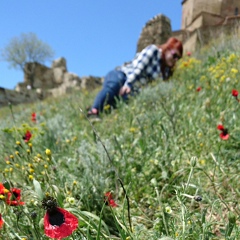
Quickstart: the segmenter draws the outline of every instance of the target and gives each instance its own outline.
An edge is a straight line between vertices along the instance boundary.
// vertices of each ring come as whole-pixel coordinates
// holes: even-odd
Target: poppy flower
[[[0,195],[1,197],[7,193],[10,191],[3,185],[5,184],[0,183]],[[2,199],[6,198],[4,197],[5,198],[0,198]]]
[[[0,213],[0,227],[1,229],[4,223],[3,218],[2,220],[2,215]]]
[[[27,142],[31,139],[32,135],[30,131],[28,129],[23,137],[24,141]]]
[[[0,194],[4,194],[5,192],[4,193],[5,188],[3,184],[1,182],[0,184]]]
[[[11,188],[9,192],[7,193],[6,204],[11,205],[9,206],[13,206],[24,205],[25,203],[21,201],[21,189],[15,188]]]
[[[238,92],[236,89],[233,89],[232,92],[232,96],[236,97],[237,98],[239,93]]]
[[[228,140],[229,136],[230,136],[228,132],[228,129],[224,128],[224,126],[223,125],[219,125],[218,124],[217,129],[221,131],[220,136],[220,138],[224,140]]]
[[[199,92],[203,89],[200,87],[199,87],[195,90],[198,92]]]
[[[77,229],[78,225],[78,220],[76,216],[64,209],[57,207],[57,203],[55,199],[49,196],[44,199],[43,198],[42,204],[43,208],[47,210],[47,211],[44,217],[44,231],[47,236],[51,238],[55,238],[60,239],[70,236],[73,232],[73,231]]]
[[[105,203],[110,206],[113,207],[117,207],[118,206],[114,200],[111,192],[107,192],[104,194],[105,198]]]
[[[33,122],[35,122],[36,124],[37,118],[36,117],[36,113],[34,111],[31,116],[32,123]]]
[[[235,89],[233,89],[232,92],[232,96],[235,97],[238,102],[240,102],[240,99],[238,97],[239,92]]]

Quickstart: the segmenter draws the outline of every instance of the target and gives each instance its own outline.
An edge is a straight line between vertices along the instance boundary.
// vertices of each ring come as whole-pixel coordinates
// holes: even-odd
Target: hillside
[[[102,122],[91,125],[84,115],[85,108],[91,104],[97,92],[80,92],[32,104],[22,105],[0,109],[0,124],[1,182],[5,184],[0,189],[1,202],[0,207],[0,239],[50,239],[43,234],[47,224],[42,222],[46,211],[42,206],[43,197],[46,204],[52,204],[50,196],[56,200],[59,207],[67,210],[78,218],[78,227],[68,239],[223,239],[240,239],[239,215],[240,211],[238,200],[240,196],[239,188],[240,152],[240,97],[238,93],[240,89],[240,47],[237,36],[205,47],[193,56],[185,56],[179,63],[172,79],[168,82],[164,82],[160,79],[143,89],[141,93],[127,104],[120,102],[118,108],[111,111],[106,106],[106,112],[102,114]],[[8,205],[6,199],[12,202]],[[1,217],[4,222],[1,226]]]

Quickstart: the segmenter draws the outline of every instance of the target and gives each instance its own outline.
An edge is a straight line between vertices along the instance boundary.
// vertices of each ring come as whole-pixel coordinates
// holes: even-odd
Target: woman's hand
[[[119,95],[122,96],[125,94],[127,94],[131,92],[131,88],[129,86],[125,85],[123,86],[122,86],[119,92]]]

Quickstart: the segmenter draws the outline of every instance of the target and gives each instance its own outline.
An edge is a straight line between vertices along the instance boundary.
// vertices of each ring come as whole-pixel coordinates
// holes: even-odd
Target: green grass
[[[103,113],[101,123],[91,125],[84,115],[86,106],[90,105],[98,91],[88,93],[79,91],[72,94],[31,104],[8,107],[0,109],[0,124],[1,182],[8,182],[13,187],[21,188],[24,206],[8,206],[3,199],[0,203],[0,212],[5,222],[0,232],[0,239],[49,239],[44,235],[43,220],[45,210],[41,208],[42,196],[49,195],[57,199],[59,206],[68,210],[79,218],[79,228],[67,239],[193,239],[240,239],[239,215],[240,211],[239,205],[240,135],[240,103],[232,95],[232,89],[240,90],[239,49],[221,49],[217,51],[210,46],[198,55],[198,60],[193,57],[187,57],[180,61],[173,77],[169,82],[162,82],[160,79],[143,89],[141,93],[126,104],[119,102],[119,106],[109,114]],[[118,206],[114,208],[104,204],[104,193],[111,191]],[[222,140],[219,135],[218,124],[222,124],[229,132],[229,140]],[[32,132],[31,147],[21,139],[27,130]],[[31,121],[31,112],[37,113],[37,124]],[[51,150],[51,156],[46,154],[46,149]]]

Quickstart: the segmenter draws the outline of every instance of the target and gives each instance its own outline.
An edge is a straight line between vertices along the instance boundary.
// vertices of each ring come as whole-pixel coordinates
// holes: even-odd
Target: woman
[[[124,99],[126,99],[128,95],[132,93],[134,88],[134,84],[139,81],[142,82],[142,81],[147,82],[157,78],[162,74],[164,80],[170,76],[166,76],[169,71],[168,70],[173,68],[176,62],[182,57],[183,49],[182,43],[178,39],[171,37],[165,44],[158,46],[153,44],[146,47],[141,52],[136,54],[135,58],[130,62],[109,72],[106,76],[104,80],[102,90],[98,93],[92,106],[88,113],[88,117],[95,118],[100,120],[98,114],[103,111],[104,105],[108,105],[114,106],[120,95]]]

